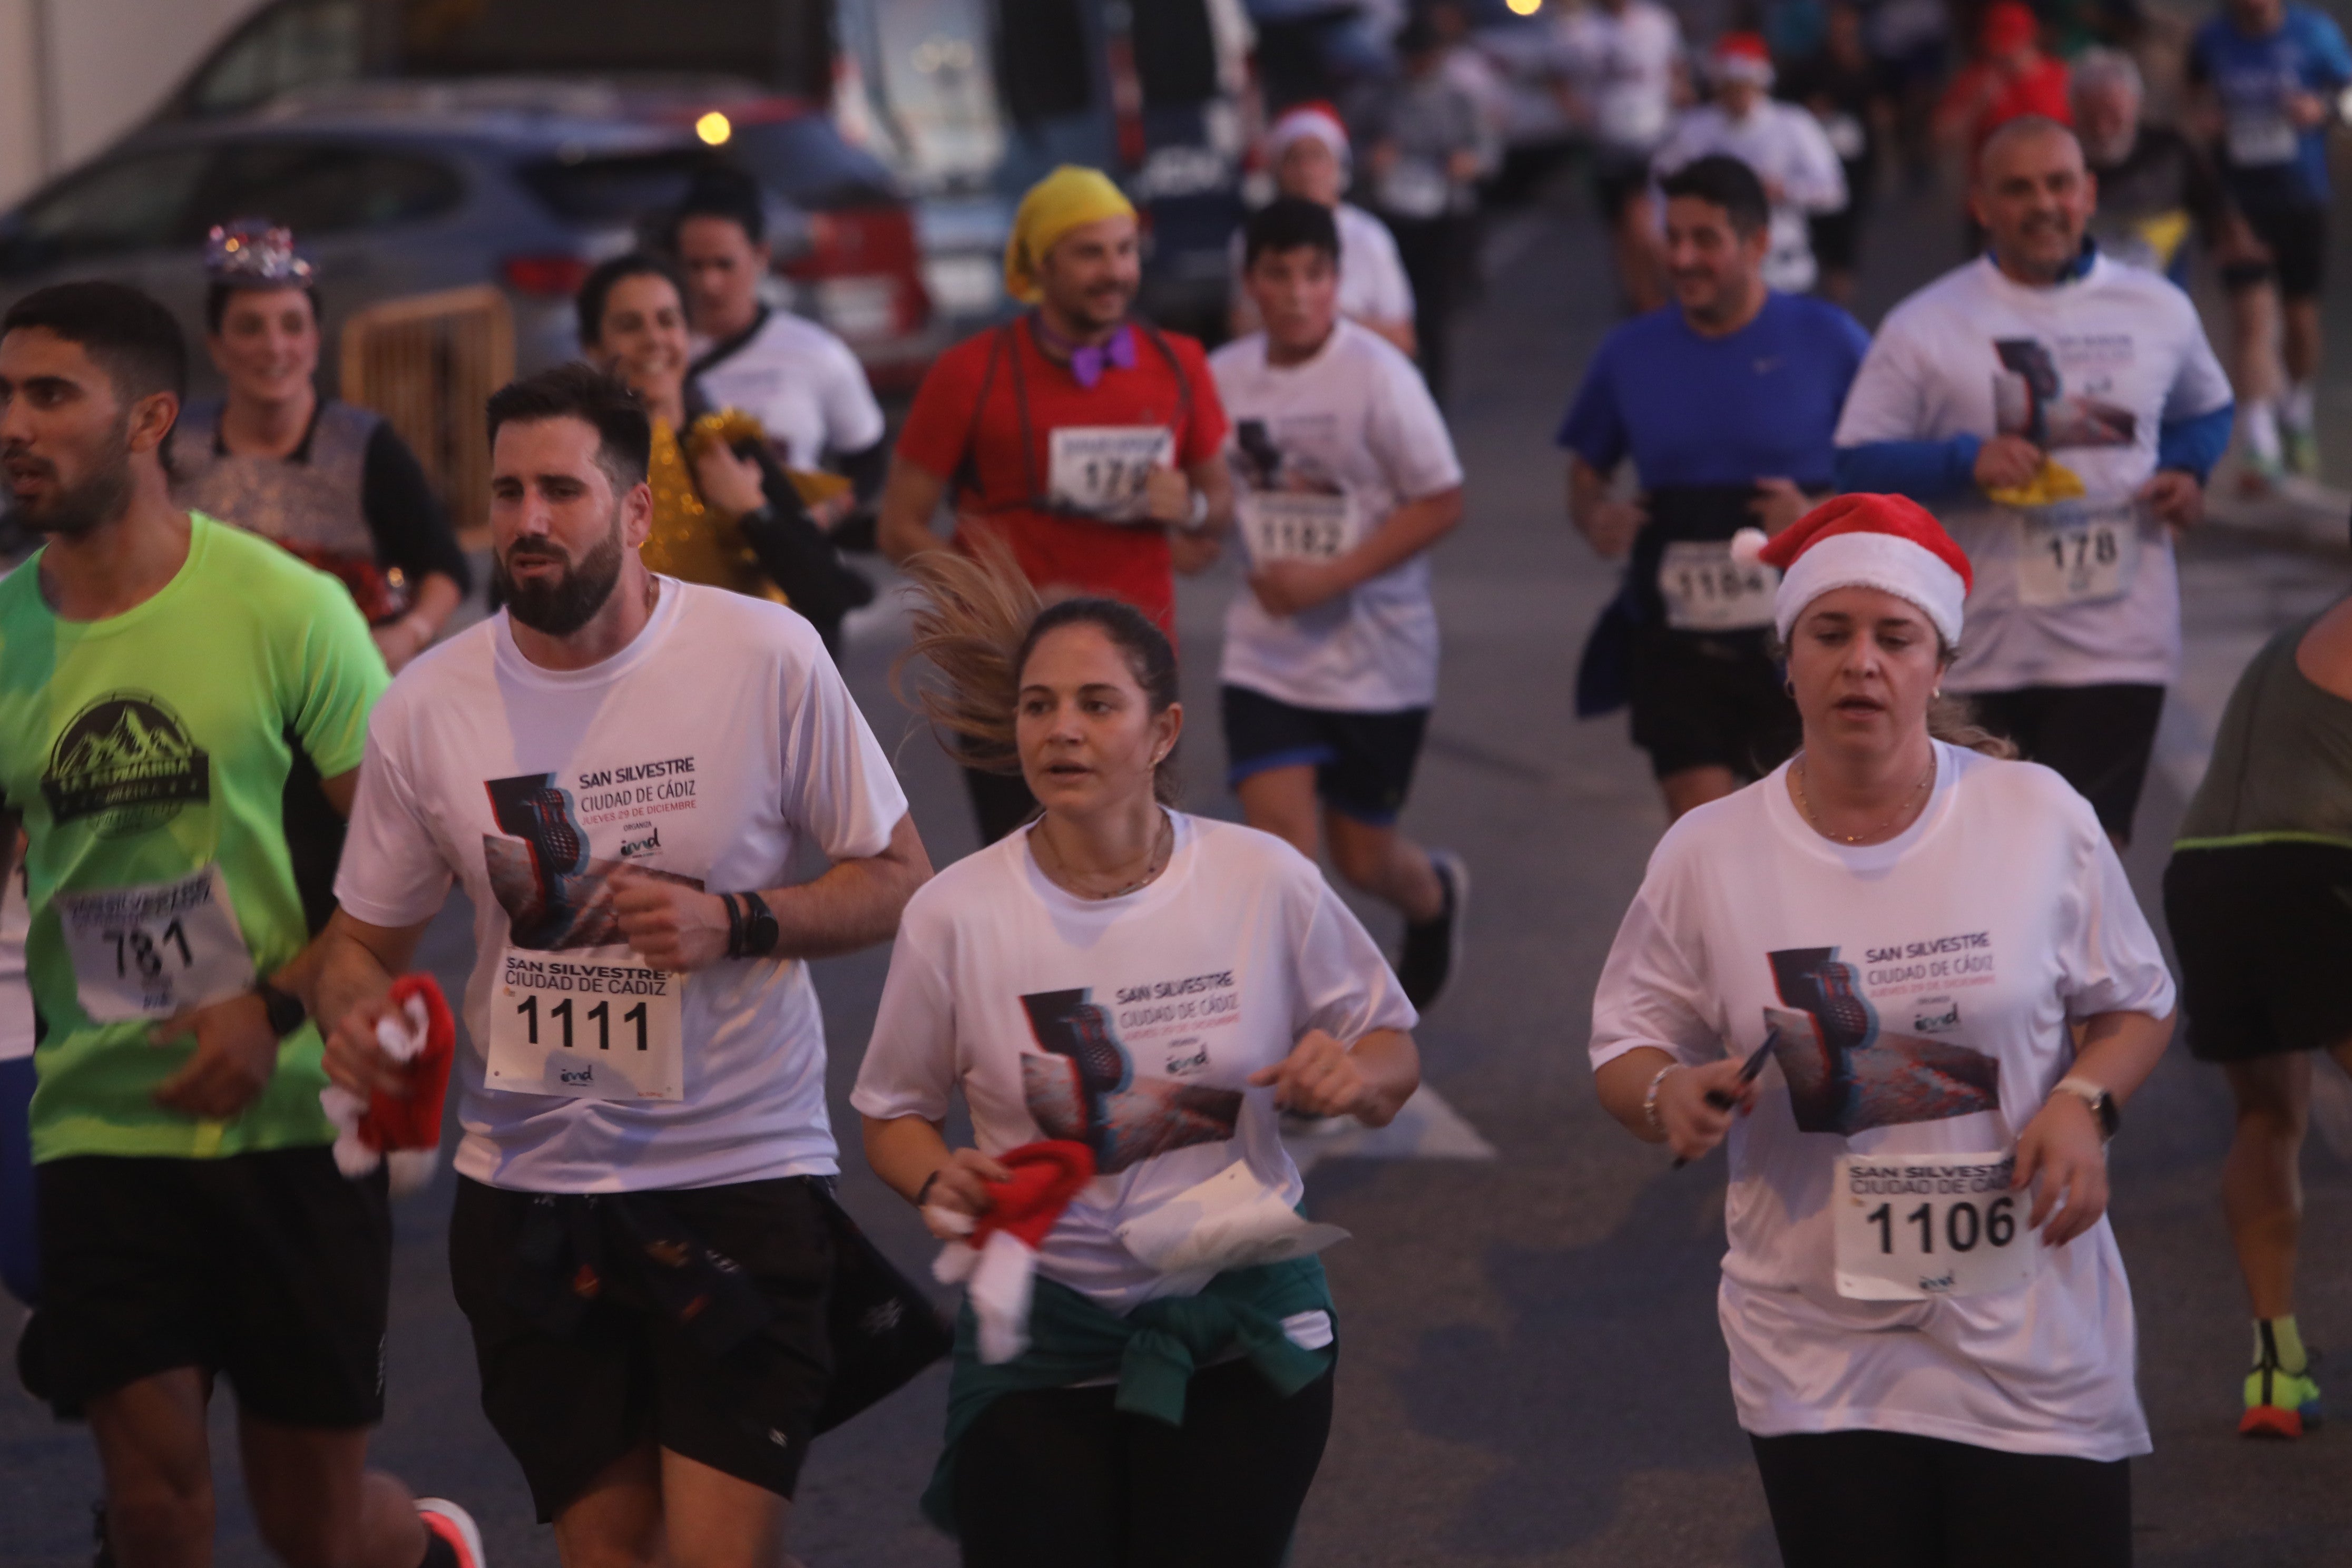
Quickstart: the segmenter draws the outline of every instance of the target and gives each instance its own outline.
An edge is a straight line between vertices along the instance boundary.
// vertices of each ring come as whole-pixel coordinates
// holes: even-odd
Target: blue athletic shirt
[[[2295,132],[2285,119],[2285,101],[2290,92],[2309,91],[2328,99],[2352,81],[2352,52],[2335,19],[2304,5],[2288,4],[2280,28],[2263,37],[2247,37],[2225,16],[2208,21],[2193,37],[2189,63],[2189,80],[2212,87],[2226,120],[2221,163],[2235,194],[2244,200],[2321,204],[2328,198],[2326,126]]]
[[[1725,338],[1703,338],[1687,325],[1678,306],[1671,305],[1615,327],[1595,354],[1556,440],[1604,474],[1631,454],[1643,487],[1744,485],[1763,478],[1787,478],[1810,491],[1832,488],[1835,453],[1832,437],[1846,394],[1869,347],[1869,335],[1846,311],[1824,300],[1774,292],[1751,323]]]

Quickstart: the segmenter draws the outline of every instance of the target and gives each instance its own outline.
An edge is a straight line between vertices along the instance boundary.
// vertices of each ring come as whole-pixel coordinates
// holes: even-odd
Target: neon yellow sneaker
[[[2309,1364],[2303,1373],[2287,1373],[2267,1356],[2248,1373],[2244,1386],[2245,1409],[2239,1429],[2242,1436],[2296,1439],[2322,1423],[2321,1390],[2310,1375]]]

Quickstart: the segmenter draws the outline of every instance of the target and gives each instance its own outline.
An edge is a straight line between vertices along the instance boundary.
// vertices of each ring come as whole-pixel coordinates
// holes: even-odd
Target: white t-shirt
[[[1780,199],[1771,205],[1764,278],[1769,286],[1784,292],[1800,293],[1811,289],[1819,274],[1810,244],[1809,216],[1841,210],[1849,200],[1843,166],[1820,123],[1806,108],[1765,98],[1743,119],[1735,120],[1716,103],[1698,106],[1685,112],[1653,162],[1654,182],[1704,156],[1721,153],[1745,162],[1765,184],[1780,185]],[[1656,204],[1663,223],[1664,203],[1662,195]]]
[[[1304,1184],[1281,1142],[1273,1089],[1247,1087],[1249,1075],[1278,1062],[1314,1027],[1349,1044],[1375,1029],[1410,1030],[1418,1019],[1371,939],[1309,862],[1281,840],[1246,827],[1172,813],[1176,840],[1169,865],[1150,886],[1118,899],[1086,900],[1056,888],[1036,866],[1024,830],[950,866],[919,890],[905,910],[872,1037],[851,1101],[867,1118],[943,1120],[961,1089],[982,1151],[992,1155],[1050,1136],[1092,1145],[1099,1173],[1060,1215],[1040,1251],[1038,1271],[1120,1313],[1152,1297],[1197,1293],[1211,1275],[1156,1272],[1126,1250],[1116,1229],[1235,1163],[1295,1206]]]
[[[1410,324],[1414,318],[1414,296],[1391,231],[1378,216],[1343,201],[1332,210],[1340,247],[1338,306],[1341,314],[1352,321]],[[1228,243],[1235,299],[1246,300],[1243,280],[1245,248],[1244,233],[1237,229]]]
[[[1958,692],[2111,683],[2169,684],[2179,669],[2180,637],[2178,580],[2169,531],[2130,500],[2156,470],[2160,425],[2197,417],[2228,405],[2232,394],[2187,294],[2158,275],[2097,257],[2084,278],[2042,289],[2014,283],[1984,257],[1952,271],[1897,306],[1882,325],[1850,390],[1834,438],[1838,446],[2006,433],[2033,435],[2057,462],[2078,476],[2087,492],[2080,503],[2024,512],[1995,506],[1980,493],[1938,500],[1932,508],[1969,557],[1974,577],[1960,657],[1944,684]]]
[[[1225,451],[1234,481],[1241,547],[1252,563],[1285,555],[1319,559],[1343,553],[1370,535],[1399,505],[1461,485],[1463,477],[1444,421],[1417,369],[1400,351],[1364,328],[1342,320],[1317,356],[1297,366],[1270,366],[1262,332],[1227,343],[1209,362],[1230,425]],[[1425,552],[1342,595],[1290,616],[1272,616],[1244,586],[1228,605],[1222,679],[1297,706],[1346,711],[1396,711],[1434,702],[1440,640]]]
[[[1848,1300],[1833,1282],[1833,1161],[1843,1153],[1895,1158],[2007,1152],[2073,1060],[2068,1023],[2108,1011],[2168,1014],[2175,988],[2110,844],[2089,805],[2053,772],[1938,744],[1937,781],[1919,821],[1886,845],[1843,847],[1807,826],[1789,797],[1787,765],[1733,796],[1693,811],[1666,832],[1616,938],[1595,995],[1591,1058],[1595,1068],[1640,1047],[1660,1047],[1690,1066],[1749,1054],[1767,1038],[1767,1009],[1781,1012],[1781,1043],[1759,1077],[1753,1114],[1733,1121],[1720,1314],[1741,1426],[1763,1436],[1850,1428],[1906,1432],[2001,1449],[2112,1460],[2150,1447],[2135,1386],[2135,1327],[2127,1281],[2108,1221],[2055,1250],[2028,1233],[2038,1267],[2031,1281],[2002,1291],[1909,1301]]]
[[[335,891],[342,907],[362,921],[403,928],[432,917],[456,876],[474,906],[478,959],[465,998],[470,1047],[459,1058],[461,1174],[500,1187],[553,1194],[697,1187],[837,1170],[824,1099],[824,1045],[818,1003],[803,962],[725,959],[687,975],[682,986],[683,1096],[676,1100],[580,1099],[487,1087],[493,1002],[509,951],[578,964],[631,963],[610,920],[609,878],[624,863],[689,879],[713,892],[782,886],[804,838],[835,861],[878,855],[908,808],[891,769],[813,628],[799,615],[764,601],[664,578],[650,622],[626,648],[586,670],[544,670],[520,655],[502,612],[419,658],[377,703]]]
[[[773,310],[737,349],[710,364],[699,363],[713,345],[700,337],[692,343],[698,367],[693,376],[714,408],[738,408],[757,417],[790,468],[814,471],[827,452],[848,453],[867,449],[883,437],[886,423],[861,365],[843,341],[822,326],[785,310]]]
[[[1673,116],[1674,69],[1685,48],[1678,23],[1672,12],[1648,0],[1633,0],[1619,16],[1598,5],[1585,5],[1559,27],[1558,58],[1569,83],[1593,112],[1591,135],[1603,149],[1620,155],[1645,155],[1667,135]]]

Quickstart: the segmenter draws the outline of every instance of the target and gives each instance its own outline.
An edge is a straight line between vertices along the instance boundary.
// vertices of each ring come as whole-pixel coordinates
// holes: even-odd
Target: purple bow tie
[[[1109,367],[1134,368],[1137,357],[1132,329],[1124,325],[1104,344],[1074,346],[1071,351],[1070,370],[1081,387],[1092,389]]]

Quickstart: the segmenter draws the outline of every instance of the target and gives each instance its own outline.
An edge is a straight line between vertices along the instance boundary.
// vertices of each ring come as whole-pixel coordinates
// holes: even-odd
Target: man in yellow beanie
[[[1006,288],[1032,309],[945,352],[929,370],[900,435],[877,519],[877,543],[896,562],[939,544],[931,521],[952,487],[958,549],[989,537],[1003,541],[1031,582],[1050,595],[1100,595],[1135,605],[1173,637],[1173,571],[1197,572],[1213,562],[1233,510],[1229,477],[1219,454],[1228,426],[1201,344],[1129,315],[1141,279],[1136,210],[1113,181],[1096,170],[1064,165],[1032,188],[1020,203],[1005,257]],[[1020,778],[966,771],[985,841],[993,841],[1024,821],[1034,805]]]

